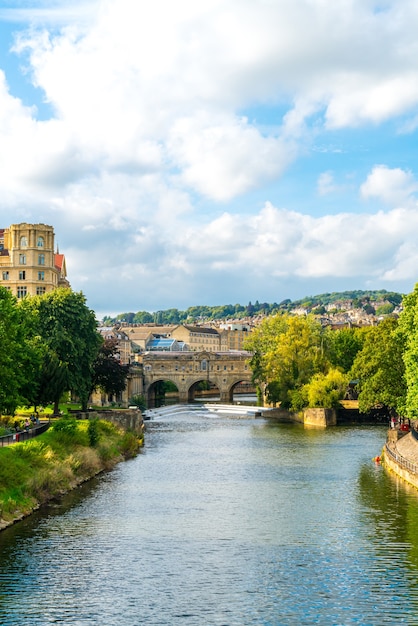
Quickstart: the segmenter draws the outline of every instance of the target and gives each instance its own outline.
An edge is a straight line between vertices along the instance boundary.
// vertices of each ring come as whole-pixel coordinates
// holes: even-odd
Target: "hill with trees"
[[[126,323],[131,324],[170,324],[193,323],[231,319],[237,320],[272,315],[280,311],[292,312],[303,309],[308,313],[322,314],[350,309],[361,309],[370,314],[389,314],[402,302],[403,294],[381,290],[367,291],[355,290],[350,291],[326,293],[293,301],[287,298],[279,303],[261,303],[257,300],[246,305],[236,304],[230,304],[214,306],[199,305],[190,307],[183,311],[175,308],[153,312],[143,311],[121,313],[115,316],[106,316],[102,319],[104,324]]]

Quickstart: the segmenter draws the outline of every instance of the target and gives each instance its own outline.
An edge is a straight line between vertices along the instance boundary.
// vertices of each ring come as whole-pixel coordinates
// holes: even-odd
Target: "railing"
[[[50,422],[46,422],[37,426],[33,426],[27,430],[17,432],[9,435],[1,436],[0,439],[0,447],[1,447],[31,439],[41,434],[47,430],[50,426]]]
[[[397,464],[411,472],[418,475],[418,465],[411,462],[401,455],[394,451],[389,447],[387,443],[385,445],[385,451]],[[415,433],[414,437],[418,439],[418,438]]]

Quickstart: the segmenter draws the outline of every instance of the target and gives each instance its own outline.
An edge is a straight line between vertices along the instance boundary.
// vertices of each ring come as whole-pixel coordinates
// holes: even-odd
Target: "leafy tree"
[[[18,307],[16,300],[9,290],[0,286],[0,339],[1,345],[0,368],[0,411],[12,415],[19,404],[26,404],[30,399],[30,394],[36,383],[36,373],[39,356],[38,342],[32,339],[30,321],[23,308]]]
[[[356,356],[350,374],[353,379],[358,379],[359,399],[359,408],[361,412],[366,413],[376,406],[383,405],[398,412],[402,410],[405,402],[406,386],[405,369],[403,358],[404,341],[397,330],[399,324],[395,318],[386,318],[377,326],[369,327],[365,335],[363,347]]]
[[[302,392],[302,397],[304,400],[304,406],[330,408],[338,408],[340,401],[344,397],[349,381],[348,375],[333,367],[325,374],[321,372],[314,375],[308,384],[303,387]]]
[[[140,311],[135,314],[135,315],[133,319],[133,323],[137,324],[141,324],[152,323],[153,321],[153,316],[148,312],[144,311]]]
[[[403,356],[403,361],[405,368],[406,389],[404,411],[409,418],[414,419],[418,419],[418,284],[416,284],[413,292],[404,297],[403,302],[403,310],[399,317],[398,338],[404,347]]]
[[[58,412],[59,400],[63,391],[70,390],[78,396],[84,410],[86,409],[94,375],[93,367],[102,339],[97,331],[97,325],[93,311],[87,308],[84,295],[65,288],[60,288],[41,296],[30,298],[38,313],[38,331],[47,347],[44,369],[52,378],[49,383],[54,396],[54,412]]]
[[[328,357],[332,366],[342,369],[345,372],[349,372],[353,364],[355,358],[360,349],[363,347],[364,337],[363,329],[345,328],[338,330],[333,330],[329,327],[325,330],[324,337]]]
[[[327,362],[324,354],[321,325],[310,316],[302,317],[295,317],[287,315],[278,315],[273,317],[268,317],[252,333],[246,343],[246,348],[253,353],[250,363],[253,371],[253,381],[264,389],[269,400],[274,403],[279,401],[284,408],[294,406],[295,392],[307,384],[315,373],[327,370]]]
[[[127,312],[117,315],[116,320],[122,322],[129,323],[127,324],[132,324],[135,316],[135,313],[131,312]]]
[[[120,393],[125,389],[127,377],[129,373],[129,365],[121,365],[118,355],[117,346],[118,344],[117,339],[106,339],[100,347],[93,365],[93,372],[91,392],[96,388],[99,388],[108,394],[116,395]]]
[[[391,314],[394,310],[395,306],[394,305],[390,303],[386,303],[376,308],[376,315],[387,315]]]

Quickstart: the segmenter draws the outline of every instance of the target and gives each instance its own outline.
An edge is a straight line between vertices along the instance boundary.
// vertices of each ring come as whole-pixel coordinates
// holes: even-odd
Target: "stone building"
[[[205,350],[211,352],[219,352],[221,348],[220,339],[220,335],[216,329],[200,326],[190,326],[185,324],[174,327],[171,333],[171,337],[184,344],[189,351],[200,351]]]
[[[35,224],[21,223],[12,225],[7,228],[0,229],[0,285],[8,289],[18,298],[22,298],[28,295],[41,295],[60,287],[70,287],[67,277],[65,259],[64,255],[55,251],[54,232],[53,227],[43,224]]]

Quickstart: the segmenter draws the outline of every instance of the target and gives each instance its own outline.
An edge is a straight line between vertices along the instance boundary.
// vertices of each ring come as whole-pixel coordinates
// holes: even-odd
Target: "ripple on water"
[[[139,457],[120,466],[88,487],[71,502],[9,529],[1,535],[0,590],[0,623],[9,626],[68,624],[74,626],[199,625],[336,625],[413,624],[417,610],[418,541],[415,536],[418,509],[416,492],[408,492],[369,461],[382,446],[382,431],[370,429],[333,429],[312,433],[297,427],[267,425],[261,420],[206,420],[192,416],[190,420],[148,425],[145,450]]]

